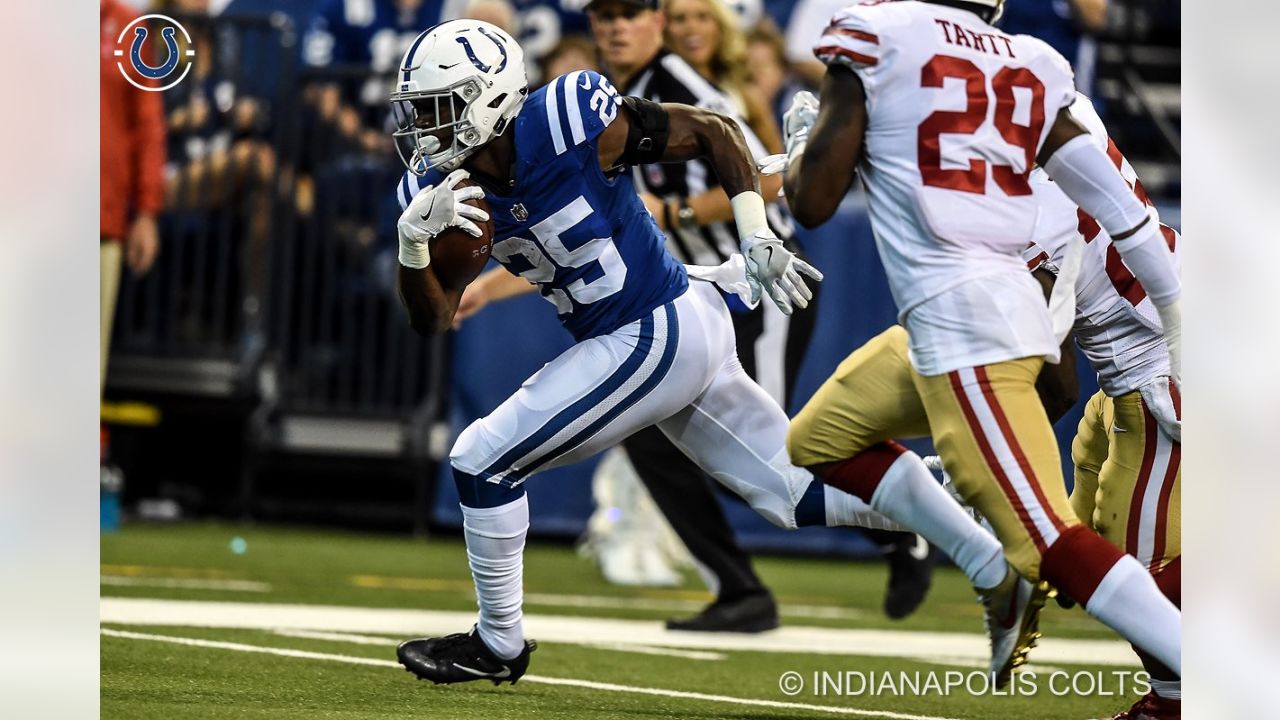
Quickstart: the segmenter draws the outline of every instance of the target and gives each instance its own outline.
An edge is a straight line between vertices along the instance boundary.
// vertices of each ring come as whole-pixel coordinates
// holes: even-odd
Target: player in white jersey
[[[1040,168],[1032,174],[1032,184],[1041,209],[1034,240],[1023,253],[1030,270],[1074,292],[1073,335],[1097,374],[1101,388],[1088,402],[1072,447],[1076,481],[1070,499],[1077,516],[1113,544],[1139,560],[1151,572],[1164,595],[1180,607],[1180,398],[1172,380],[1159,315],[1142,285],[1126,267],[1109,235],[1086,213],[1080,210]],[[1116,719],[1180,717],[1180,679],[1142,650],[1138,651],[1151,678],[1152,692]],[[1135,171],[1111,140],[1088,98],[1079,95],[1070,112],[1114,163],[1139,200],[1148,207],[1154,222],[1159,218]],[[1177,264],[1180,236],[1171,228],[1161,225],[1161,233]]]
[[[856,3],[837,13],[814,51],[828,66],[819,102],[799,95],[787,117],[786,193],[797,221],[810,228],[830,218],[860,170],[868,193],[873,228],[904,328],[891,329],[851,355],[794,420],[787,444],[794,462],[879,506],[886,479],[908,456],[892,438],[930,434],[960,494],[991,521],[1013,566],[1030,581],[1048,580],[1124,636],[1180,673],[1180,615],[1142,565],[1078,521],[1066,495],[1056,441],[1034,385],[1045,361],[1057,362],[1059,347],[1042,293],[1020,258],[1033,233],[1038,209],[1029,178],[1037,163],[1115,239],[1114,245],[1150,295],[1162,318],[1174,381],[1180,376],[1180,283],[1158,227],[1107,158],[1066,110],[1075,99],[1070,68],[1057,53],[1036,38],[1005,35],[992,26],[1004,0]]]

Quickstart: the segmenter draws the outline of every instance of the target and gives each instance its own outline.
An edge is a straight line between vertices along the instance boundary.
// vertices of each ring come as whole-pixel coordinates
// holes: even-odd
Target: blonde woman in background
[[[731,99],[739,113],[771,153],[783,152],[781,136],[767,99],[761,97],[750,82],[746,36],[739,25],[739,19],[723,0],[663,0],[663,6],[667,21],[664,35],[665,45]]]

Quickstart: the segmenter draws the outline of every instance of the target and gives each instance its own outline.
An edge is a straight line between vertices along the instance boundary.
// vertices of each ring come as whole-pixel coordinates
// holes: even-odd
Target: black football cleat
[[[748,595],[732,601],[718,600],[693,617],[684,619],[671,619],[666,622],[666,629],[671,630],[705,632],[759,633],[779,628],[778,610],[773,597],[768,593]]]
[[[886,615],[892,619],[903,619],[915,612],[925,599],[930,588],[936,560],[927,542],[919,535],[909,533],[885,551],[890,573],[883,608]]]
[[[527,671],[531,652],[537,648],[536,642],[527,639],[523,650],[516,658],[505,660],[498,657],[483,643],[474,625],[470,632],[453,634],[437,638],[421,638],[403,642],[397,648],[397,660],[409,671],[420,679],[429,680],[436,684],[448,684],[487,679],[498,685],[504,682],[516,683]]]

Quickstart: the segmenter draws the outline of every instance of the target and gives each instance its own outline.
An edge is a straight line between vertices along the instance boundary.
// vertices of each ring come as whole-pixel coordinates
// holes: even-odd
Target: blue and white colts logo
[[[190,36],[182,25],[170,17],[157,14],[149,14],[135,19],[122,30],[117,40],[117,46],[113,53],[117,57],[124,57],[126,52],[123,46],[129,30],[133,28],[133,38],[128,50],[128,62],[117,61],[117,65],[125,79],[140,89],[148,91],[162,91],[173,87],[183,80],[193,65],[195,49]],[[143,53],[148,45],[147,40],[157,28],[164,48],[153,47],[152,59],[162,59],[159,64],[153,65],[143,58]],[[176,79],[162,86],[157,86],[156,82],[176,75]],[[181,49],[177,36],[180,30],[185,41],[185,50]],[[183,66],[179,74],[179,66]]]
[[[469,59],[477,69],[484,73],[489,73],[492,68],[492,66],[481,61],[475,54],[472,46],[467,38],[463,36],[460,36],[455,38],[458,43],[462,45]],[[500,39],[483,28],[477,28],[478,31],[492,41],[498,49],[501,54],[501,61],[494,72],[500,72],[506,67],[508,60],[508,54]]]

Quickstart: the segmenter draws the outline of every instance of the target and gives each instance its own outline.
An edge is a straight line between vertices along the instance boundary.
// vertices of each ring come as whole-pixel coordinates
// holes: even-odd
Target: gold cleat
[[[1048,596],[1049,589],[1047,583],[1033,584],[1020,576],[1010,567],[1004,583],[984,594],[982,600],[985,610],[985,618],[991,642],[992,655],[990,670],[995,688],[1001,688],[1008,684],[1014,671],[1027,663],[1029,654],[1041,636],[1038,625],[1040,613]]]

